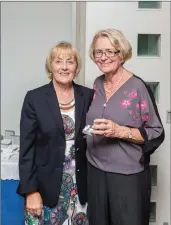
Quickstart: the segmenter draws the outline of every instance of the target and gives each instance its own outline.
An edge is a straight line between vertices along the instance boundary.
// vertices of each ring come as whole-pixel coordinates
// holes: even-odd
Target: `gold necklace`
[[[67,110],[68,110],[74,107],[75,103],[75,102],[74,98],[72,101],[67,104],[63,104],[59,103],[59,105],[60,109]]]
[[[63,103],[59,102],[60,105],[69,105],[70,104],[75,100],[73,99],[67,103]]]
[[[109,90],[105,88],[106,82],[105,80],[104,82],[104,88],[107,93],[113,93],[118,87],[118,86],[120,83],[123,77],[124,73],[122,71],[122,74],[120,78],[115,87],[111,90]]]

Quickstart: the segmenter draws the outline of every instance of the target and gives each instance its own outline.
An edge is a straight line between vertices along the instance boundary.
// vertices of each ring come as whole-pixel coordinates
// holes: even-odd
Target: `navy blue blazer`
[[[20,180],[17,193],[24,197],[29,193],[38,191],[43,199],[43,204],[47,206],[52,207],[57,204],[60,192],[63,170],[63,166],[65,155],[65,150],[66,144],[63,123],[58,101],[52,81],[48,84],[28,92],[25,97],[21,113],[20,128],[20,142],[19,165],[19,174]],[[79,199],[81,204],[85,204],[87,200],[87,171],[86,148],[86,140],[82,132],[85,125],[86,115],[92,100],[94,92],[93,90],[74,83],[73,81],[75,100],[75,141],[76,175],[76,180]]]

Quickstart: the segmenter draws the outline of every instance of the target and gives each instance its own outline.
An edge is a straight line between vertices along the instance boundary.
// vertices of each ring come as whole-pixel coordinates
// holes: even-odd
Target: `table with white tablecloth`
[[[1,212],[1,225],[24,225],[24,199],[16,193],[16,190],[19,182],[18,163],[18,152],[14,153],[8,154],[5,155],[5,153],[1,153],[1,207],[2,205]]]

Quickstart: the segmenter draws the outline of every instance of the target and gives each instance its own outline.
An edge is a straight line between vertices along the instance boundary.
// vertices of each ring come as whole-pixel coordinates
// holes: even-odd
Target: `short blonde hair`
[[[123,61],[122,64],[123,64],[132,57],[132,48],[128,40],[126,40],[126,39],[121,31],[114,29],[104,29],[106,30],[101,30],[96,33],[92,41],[89,52],[90,58],[94,61],[95,61],[94,54],[94,50],[96,42],[99,37],[107,37],[111,43],[112,45],[116,50],[116,51],[119,50],[120,52],[119,54]]]
[[[47,57],[46,58],[45,68],[49,78],[50,79],[52,80],[53,77],[51,68],[51,64],[54,59],[58,57],[63,56],[74,57],[75,60],[77,64],[76,75],[75,75],[76,77],[79,73],[81,69],[81,59],[79,54],[75,48],[73,47],[71,43],[65,42],[62,41],[62,42],[57,43],[56,45],[52,47]]]

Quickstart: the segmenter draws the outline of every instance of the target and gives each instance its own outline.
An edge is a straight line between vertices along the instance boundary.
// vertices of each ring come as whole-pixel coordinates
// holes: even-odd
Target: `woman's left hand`
[[[130,141],[130,140],[134,143],[138,144],[142,144],[144,143],[144,139],[141,135],[138,129],[136,128],[131,128],[131,132],[129,127],[125,126],[118,125],[118,124],[110,120],[104,119],[96,119],[95,118],[94,123],[92,127],[94,129],[90,132],[95,135],[108,137],[113,138],[125,139]],[[130,132],[132,137],[129,136]]]
[[[92,125],[93,131],[91,133],[95,135],[110,137],[115,137],[115,132],[119,125],[110,120],[104,119],[95,119],[94,122],[93,127]]]

